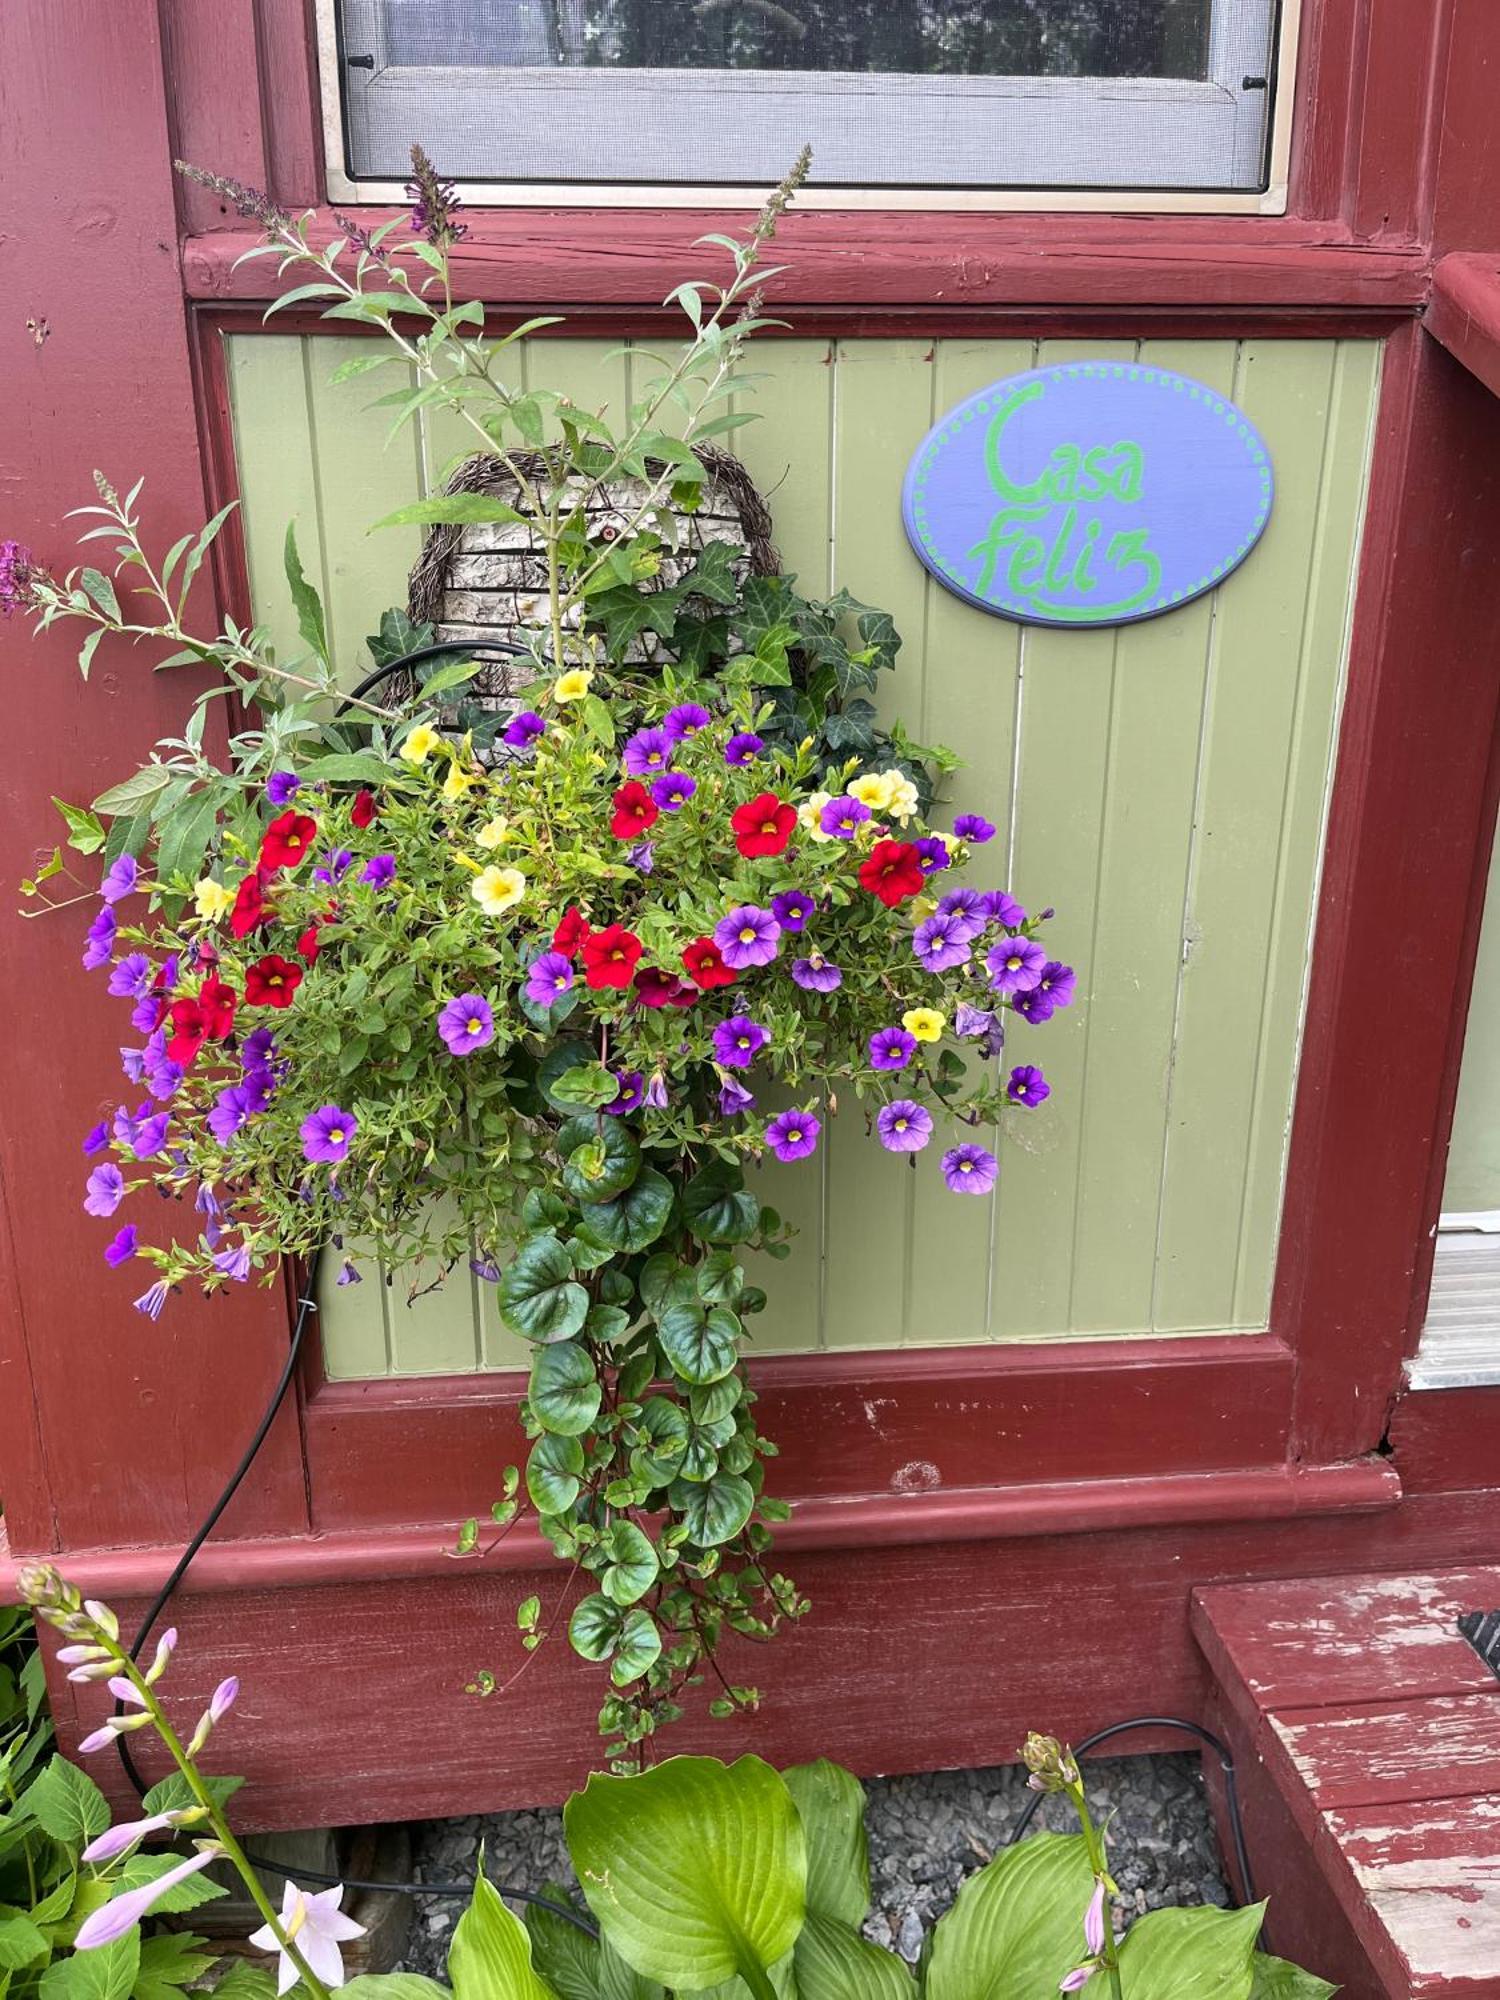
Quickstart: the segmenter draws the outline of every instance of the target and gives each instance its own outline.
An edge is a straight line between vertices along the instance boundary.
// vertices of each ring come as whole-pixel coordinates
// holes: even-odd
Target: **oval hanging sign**
[[[902,492],[905,527],[918,556],[944,586],[982,609],[1017,620],[1056,626],[1108,625],[1160,615],[1210,590],[1244,560],[1263,531],[1272,508],[1272,471],[1264,440],[1239,408],[1199,381],[1145,364],[1098,361],[1054,365],[1003,379],[957,405],[928,434],[910,462]]]

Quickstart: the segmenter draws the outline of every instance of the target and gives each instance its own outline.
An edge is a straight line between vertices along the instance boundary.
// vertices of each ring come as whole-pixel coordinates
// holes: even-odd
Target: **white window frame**
[[[1300,0],[1280,0],[1273,61],[1264,52],[1279,0],[1213,0],[1208,80],[1025,78],[964,79],[964,101],[989,115],[989,132],[1005,134],[997,175],[1044,144],[1066,167],[1070,142],[1081,160],[1100,145],[1101,131],[1129,152],[1136,183],[1130,187],[809,187],[798,196],[798,207],[840,210],[1054,211],[1282,214],[1286,208]],[[375,67],[348,100],[351,119],[368,116],[372,92],[385,94],[392,123],[405,134],[412,124],[400,107],[441,74],[446,101],[460,107],[467,92],[476,111],[492,116],[498,87],[515,92],[658,88],[670,93],[679,121],[690,118],[694,89],[722,105],[723,81],[775,94],[858,92],[894,100],[900,82],[867,75],[702,71],[383,68],[372,32]],[[564,207],[741,208],[758,206],[765,187],[653,182],[626,185],[604,180],[544,182],[460,181],[459,193],[470,207]],[[405,199],[402,181],[350,177],[347,167],[336,0],[315,0],[329,199],[342,204],[391,204]],[[1266,159],[1264,188],[1179,186],[1184,148],[1198,163],[1243,182]],[[1264,75],[1274,97],[1268,147],[1263,124],[1263,96],[1241,88],[1246,75]],[[871,110],[883,118],[891,104],[876,103]],[[1162,118],[1164,105],[1175,111],[1169,127]]]

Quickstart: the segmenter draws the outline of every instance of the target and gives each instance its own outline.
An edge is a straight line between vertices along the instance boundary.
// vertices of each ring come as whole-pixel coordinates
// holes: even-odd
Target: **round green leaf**
[[[636,1777],[595,1776],[565,1806],[565,1836],[587,1901],[613,1948],[635,1969],[677,1991],[702,1991],[740,1975],[764,1994],[769,1968],[790,1950],[803,1924],[806,1870],[803,1834],[790,1794],[778,1774],[758,1758],[744,1757],[727,1767],[715,1759],[677,1756]]]
[[[630,1521],[616,1520],[600,1545],[610,1560],[601,1575],[601,1587],[612,1602],[623,1607],[637,1603],[653,1585],[659,1573],[659,1564],[653,1544],[640,1528]]]
[[[635,1299],[635,1290],[629,1277],[622,1270],[611,1268],[603,1271],[598,1284],[598,1292],[601,1301],[608,1305],[631,1308]]]
[[[600,1121],[602,1129],[593,1131],[568,1154],[562,1175],[566,1192],[581,1202],[603,1202],[621,1193],[636,1179],[640,1162],[640,1148],[633,1135],[619,1118],[605,1118]]]
[[[609,1658],[614,1649],[623,1620],[623,1612],[601,1593],[595,1592],[583,1598],[575,1608],[569,1620],[569,1636],[575,1651],[586,1659],[597,1662]]]
[[[755,1232],[759,1218],[759,1202],[744,1189],[743,1176],[737,1164],[715,1160],[701,1170],[682,1192],[682,1215],[689,1232],[698,1240],[714,1244],[734,1244],[748,1240]]]
[[[663,1396],[653,1396],[643,1405],[638,1425],[647,1440],[632,1452],[632,1466],[658,1485],[668,1484],[676,1475],[689,1441],[689,1422],[686,1414],[678,1404]]]
[[[600,1410],[603,1392],[588,1351],[572,1341],[545,1346],[535,1357],[529,1388],[529,1402],[534,1415],[548,1431],[575,1437],[588,1430]]]
[[[745,1386],[736,1374],[707,1385],[693,1386],[688,1399],[690,1412],[694,1423],[701,1425],[715,1425],[735,1411],[741,1402]]]
[[[595,1061],[576,1065],[565,1070],[551,1081],[548,1091],[550,1101],[559,1106],[600,1109],[619,1094],[619,1081],[605,1065]]]
[[[711,1481],[719,1466],[719,1454],[712,1441],[696,1428],[691,1431],[687,1447],[678,1469],[680,1479],[695,1483]]]
[[[737,1316],[727,1307],[715,1307],[706,1313],[698,1303],[670,1306],[659,1320],[659,1341],[677,1375],[691,1384],[715,1383],[731,1374],[738,1363],[740,1324]]]
[[[611,1680],[621,1688],[646,1673],[660,1656],[662,1648],[661,1636],[655,1622],[645,1610],[638,1606],[625,1613],[611,1666]]]
[[[571,1069],[589,1065],[595,1060],[596,1050],[588,1043],[575,1037],[555,1045],[538,1066],[536,1084],[548,1101],[562,1111],[572,1111],[575,1107],[553,1096],[553,1089],[558,1080]]]
[[[554,1230],[568,1221],[570,1211],[565,1203],[553,1193],[535,1188],[528,1191],[521,1209],[521,1221],[528,1230]]]
[[[671,1504],[679,1513],[692,1541],[701,1548],[716,1547],[733,1538],[747,1524],[754,1505],[754,1491],[745,1479],[733,1473],[722,1471],[705,1484],[679,1483],[671,1488]]]
[[[584,1332],[589,1339],[601,1343],[609,1343],[618,1339],[629,1327],[631,1318],[630,1314],[617,1305],[598,1304],[591,1308],[585,1322]]]
[[[584,1469],[584,1451],[576,1436],[548,1432],[534,1443],[528,1460],[526,1478],[528,1494],[540,1514],[561,1514],[572,1508],[581,1489],[581,1476]]]
[[[711,1251],[696,1267],[695,1275],[698,1294],[706,1304],[734,1305],[745,1284],[744,1272],[732,1250],[722,1248]]]
[[[662,1251],[652,1255],[641,1269],[639,1280],[640,1297],[648,1312],[657,1317],[667,1300],[669,1286],[674,1274],[682,1268],[672,1252]]]
[[[623,1193],[606,1202],[585,1202],[582,1206],[582,1226],[592,1238],[616,1251],[631,1253],[643,1250],[660,1237],[670,1218],[674,1202],[674,1192],[670,1182],[658,1171],[646,1166]]]
[[[510,1327],[537,1343],[566,1340],[581,1329],[590,1304],[586,1290],[573,1279],[573,1264],[567,1250],[555,1235],[545,1232],[527,1239],[502,1276],[499,1291],[501,1310]]]

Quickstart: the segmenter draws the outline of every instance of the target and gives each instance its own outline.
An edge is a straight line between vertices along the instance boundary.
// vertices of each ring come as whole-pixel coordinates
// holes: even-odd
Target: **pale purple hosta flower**
[[[1091,1956],[1097,1957],[1103,1952],[1105,1944],[1106,1885],[1100,1878],[1096,1884],[1084,1917],[1083,1925],[1086,1947]]]
[[[292,1941],[300,1958],[325,1986],[336,1989],[346,1982],[339,1945],[365,1934],[365,1928],[340,1910],[342,1884],[314,1894],[304,1891],[288,1878],[284,1885],[279,1927],[283,1937]],[[258,1949],[279,1954],[278,1995],[286,1995],[299,1981],[301,1970],[269,1923],[252,1933],[247,1941]]]
[[[115,1696],[116,1700],[134,1709],[142,1709],[146,1707],[145,1699],[129,1678],[121,1673],[111,1677],[107,1683],[109,1692]]]
[[[206,1744],[213,1729],[229,1712],[238,1698],[240,1683],[237,1677],[231,1676],[222,1681],[214,1691],[207,1709],[200,1718],[186,1753],[190,1758],[198,1755]]]
[[[179,1826],[184,1815],[176,1810],[154,1814],[144,1819],[117,1823],[90,1842],[82,1851],[80,1858],[85,1862],[98,1864],[114,1860],[154,1833]]]
[[[1044,948],[1034,940],[1023,937],[1013,937],[991,950],[985,962],[993,989],[1005,996],[1028,990],[1039,984],[1046,959]]]
[[[1059,1983],[1059,1992],[1070,1993],[1080,1991],[1089,1983],[1098,1968],[1091,1964],[1085,1964],[1072,1969]]]
[[[74,1951],[89,1950],[113,1943],[125,1935],[175,1886],[220,1858],[224,1850],[216,1843],[209,1843],[191,1857],[139,1887],[116,1896],[86,1918],[74,1938]]]
[[[154,1685],[166,1671],[178,1642],[178,1629],[173,1627],[164,1632],[158,1641],[151,1664],[143,1676],[148,1685]]]
[[[149,1714],[143,1712],[128,1716],[111,1716],[104,1724],[80,1741],[77,1747],[80,1755],[91,1755],[110,1746],[119,1736],[129,1734],[149,1725],[151,1720]]]

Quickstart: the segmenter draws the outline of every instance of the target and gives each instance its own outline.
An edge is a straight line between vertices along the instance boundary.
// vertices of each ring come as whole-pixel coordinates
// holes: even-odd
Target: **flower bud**
[[[157,1645],[151,1665],[143,1677],[148,1685],[154,1686],[164,1673],[169,1663],[178,1640],[178,1632],[176,1628],[170,1628],[162,1636]]]
[[[133,1708],[143,1708],[145,1704],[144,1699],[131,1680],[123,1675],[115,1675],[108,1680],[109,1691],[121,1702]]]
[[[97,1600],[84,1600],[83,1609],[97,1627],[112,1640],[118,1640],[119,1634],[118,1619],[108,1606]]]
[[[58,1649],[57,1658],[60,1663],[71,1667],[84,1662],[95,1661],[112,1661],[113,1657],[108,1649],[95,1645],[67,1645]]]
[[[1070,1752],[1064,1749],[1056,1738],[1031,1732],[1021,1750],[1021,1760],[1031,1774],[1028,1783],[1031,1789],[1045,1793],[1060,1792],[1079,1782],[1078,1767]]]
[[[56,1615],[76,1612],[82,1604],[81,1594],[67,1582],[53,1565],[44,1563],[27,1563],[19,1569],[16,1576],[16,1588],[22,1600],[43,1615],[55,1621]]]
[[[67,1676],[68,1681],[75,1683],[87,1683],[100,1680],[107,1680],[113,1676],[115,1663],[112,1659],[106,1657],[89,1664],[72,1669]]]

